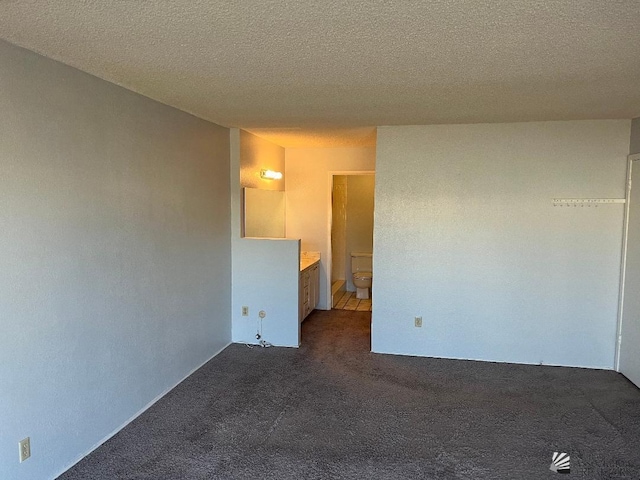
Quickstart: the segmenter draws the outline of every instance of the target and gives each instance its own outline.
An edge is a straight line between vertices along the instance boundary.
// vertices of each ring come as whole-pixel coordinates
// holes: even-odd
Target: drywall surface
[[[240,130],[240,185],[243,187],[248,187],[266,190],[285,190],[285,149],[279,146],[243,130]],[[261,178],[260,173],[262,169],[277,171],[283,173],[283,178],[280,180],[270,180]]]
[[[632,120],[631,126],[630,148],[629,153],[631,154],[640,153],[640,117],[639,117]]]
[[[347,208],[346,239],[347,247],[346,251],[347,281],[347,290],[352,291],[356,290],[352,280],[351,257],[351,253],[356,252],[364,252],[371,253],[373,248],[374,191],[375,185],[375,177],[372,175],[349,175],[347,178]]]
[[[0,479],[52,479],[230,342],[230,255],[228,162],[229,131],[51,60],[0,41],[0,119],[2,172],[0,176],[0,386]],[[18,440],[31,437],[32,458],[18,464]]]
[[[302,251],[321,251],[320,271],[320,288],[319,309],[331,309],[331,303],[329,270],[331,249],[330,238],[331,173],[370,171],[375,169],[376,147],[344,147],[340,148],[296,148],[286,149],[287,203],[286,232],[288,238],[302,238]]]
[[[237,129],[231,129],[230,140],[230,159],[231,212],[232,274],[232,338],[235,343],[260,343],[255,334],[261,330],[262,340],[274,345],[295,347],[299,346],[298,296],[300,249],[300,241],[296,239],[269,239],[241,238],[240,233],[240,185],[242,132]],[[266,318],[261,321],[258,315],[260,310],[266,311]],[[242,316],[242,306],[249,307],[249,315]]]
[[[240,129],[239,138],[240,186],[257,190],[280,191],[281,196],[264,193],[264,200],[257,207],[255,202],[248,205],[242,204],[241,220],[244,224],[243,236],[254,237],[285,237],[285,221],[286,207],[284,199],[285,181],[284,172],[285,150],[281,147]],[[283,178],[279,180],[261,179],[261,170],[271,170],[283,173]],[[235,183],[230,187],[235,190],[239,184]],[[256,196],[260,195],[260,191],[254,191]],[[241,197],[242,201],[246,200],[246,197]]]
[[[594,207],[553,207],[552,198],[624,198],[630,122],[622,120],[435,126],[387,127],[378,129],[378,154],[376,166],[376,209],[375,214],[372,349],[376,352],[514,362],[612,368],[614,359],[623,213],[623,204]],[[423,316],[423,328],[414,328],[414,316]]]
[[[261,339],[273,345],[293,347],[299,346],[298,297],[300,244],[298,240],[237,238],[234,242],[232,299],[233,341],[237,343],[259,344],[256,334],[260,331]],[[242,316],[242,306],[249,307],[248,316]],[[264,311],[267,315],[262,321],[259,316],[259,311]]]

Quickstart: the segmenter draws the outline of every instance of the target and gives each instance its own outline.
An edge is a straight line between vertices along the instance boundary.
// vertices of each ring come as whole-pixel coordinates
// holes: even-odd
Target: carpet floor
[[[63,479],[407,479],[550,479],[558,476],[549,469],[554,451],[570,454],[570,478],[607,479],[640,477],[640,391],[621,375],[611,371],[379,355],[370,353],[370,312],[316,311],[303,324],[302,348],[251,348],[232,344],[103,445],[58,478]]]

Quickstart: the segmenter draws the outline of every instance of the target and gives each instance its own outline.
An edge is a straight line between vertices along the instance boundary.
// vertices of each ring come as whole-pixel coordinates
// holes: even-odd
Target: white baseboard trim
[[[526,365],[552,367],[557,367],[576,368],[596,370],[614,370],[614,366],[598,366],[590,365],[568,364],[564,364],[548,363],[544,362],[540,363],[532,362],[509,360],[501,360],[481,358],[456,357],[454,356],[439,356],[410,353],[405,353],[392,351],[378,350],[371,349],[371,353],[385,355],[391,355],[413,357],[436,359],[469,361],[473,361],[491,363],[499,363],[519,365]]]
[[[86,452],[77,458],[70,464],[53,477],[55,479],[71,468],[111,438],[119,432],[153,405],[159,400],[199,369],[233,343],[230,341],[220,348],[212,355],[200,364],[194,368],[178,381],[158,395],[121,425],[103,438]]]

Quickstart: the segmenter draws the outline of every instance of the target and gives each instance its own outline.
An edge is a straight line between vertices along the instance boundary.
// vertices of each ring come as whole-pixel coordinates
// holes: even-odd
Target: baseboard
[[[346,285],[345,280],[337,280],[332,283],[332,294],[336,293],[336,292],[341,290],[344,291]]]
[[[614,370],[613,366],[593,366],[573,364],[559,364],[543,362],[544,363],[520,361],[508,360],[501,360],[481,358],[472,358],[449,356],[440,356],[406,353],[378,350],[373,350],[372,348],[371,353],[385,355],[405,356],[410,357],[450,360],[469,361],[491,363],[499,363],[519,365],[527,365],[536,366],[555,367],[578,368],[596,370]]]
[[[52,478],[57,478],[65,472],[70,469],[95,450],[119,432],[153,405],[159,400],[190,376],[233,343],[229,342],[219,349],[212,355],[196,367],[194,368],[178,381],[158,395],[141,409],[113,431],[102,439],[85,453],[80,456],[56,475]]]

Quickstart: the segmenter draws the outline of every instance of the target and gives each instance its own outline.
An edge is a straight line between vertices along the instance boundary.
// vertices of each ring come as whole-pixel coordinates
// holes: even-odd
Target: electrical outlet
[[[242,306],[242,316],[248,316],[249,314],[249,307],[247,306]]]
[[[30,457],[31,453],[30,448],[30,437],[27,437],[19,442],[19,459],[20,463],[21,463]]]
[[[263,310],[262,309],[259,313],[259,317],[262,319],[264,319],[266,316],[266,312]]]
[[[422,326],[422,317],[420,316],[418,316],[414,318],[414,323],[415,327],[421,328]]]

